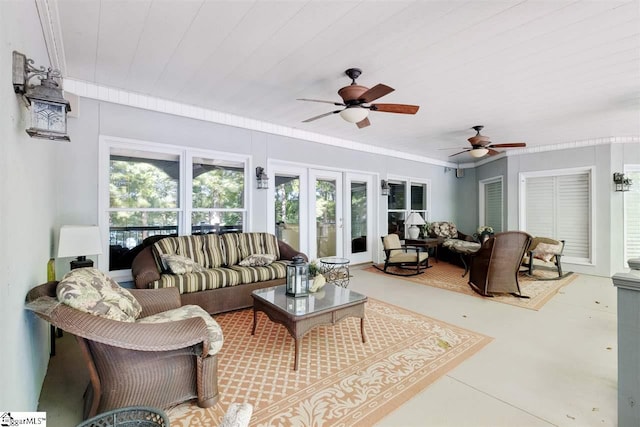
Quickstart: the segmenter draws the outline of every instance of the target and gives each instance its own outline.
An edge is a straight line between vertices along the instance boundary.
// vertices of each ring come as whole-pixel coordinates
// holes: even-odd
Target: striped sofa
[[[132,273],[136,288],[151,289],[174,287],[179,289],[183,305],[196,304],[213,314],[252,306],[251,292],[256,289],[283,284],[286,277],[286,263],[294,256],[301,254],[269,233],[229,233],[221,235],[214,234],[166,237],[145,248],[137,255],[132,264]],[[173,269],[180,274],[173,272],[166,261],[174,259],[181,259],[189,262],[186,269]],[[261,262],[251,263],[254,258],[261,259],[265,256],[276,260],[265,266]]]

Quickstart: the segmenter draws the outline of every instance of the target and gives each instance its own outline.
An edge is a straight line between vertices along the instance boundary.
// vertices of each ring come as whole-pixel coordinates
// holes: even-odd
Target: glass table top
[[[254,296],[277,307],[290,314],[298,316],[306,315],[348,304],[365,301],[368,297],[354,291],[327,283],[320,291],[301,297],[294,297],[286,295],[286,285],[282,285],[273,287],[256,290],[252,292]]]
[[[349,259],[332,256],[333,257],[327,257],[321,258],[318,260],[322,263],[327,264],[341,264],[339,265],[345,264],[349,264],[350,260]]]

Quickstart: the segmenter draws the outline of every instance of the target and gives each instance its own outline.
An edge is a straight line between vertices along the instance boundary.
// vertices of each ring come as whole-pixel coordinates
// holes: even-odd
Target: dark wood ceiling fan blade
[[[451,157],[464,153],[471,151],[471,149],[466,149],[464,150],[459,152],[451,155],[448,156]]]
[[[304,101],[316,102],[332,104],[338,106],[346,106],[344,105],[346,104],[337,102],[331,101],[322,100],[312,99],[302,98],[298,98],[297,100]]]
[[[378,84],[365,92],[357,99],[363,103],[369,103],[373,101],[394,91],[394,89],[390,87],[383,84]]]
[[[326,113],[316,116],[310,118],[303,121],[303,123],[305,123],[310,122],[327,116],[338,113],[342,110],[336,110],[331,112]]]
[[[414,105],[398,104],[372,104],[370,108],[373,111],[387,112],[391,113],[410,114],[415,114],[419,110],[419,106]]]
[[[521,142],[523,143],[513,143],[495,144],[491,144],[487,146],[487,148],[491,147],[492,148],[511,148],[526,147],[526,143]]]
[[[368,126],[371,124],[367,116],[366,118],[365,118],[359,122],[356,123],[357,127],[359,128],[363,128]]]
[[[488,150],[488,155],[491,156],[497,155],[501,153],[500,152],[491,148],[487,148]]]

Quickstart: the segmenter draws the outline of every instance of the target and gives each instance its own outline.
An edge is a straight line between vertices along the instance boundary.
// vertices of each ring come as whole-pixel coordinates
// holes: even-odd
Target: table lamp
[[[417,239],[419,235],[419,231],[418,225],[423,225],[427,222],[423,219],[421,215],[415,212],[411,212],[404,223],[409,226],[408,233],[410,239]]]
[[[60,228],[59,242],[58,247],[58,258],[71,257],[76,257],[78,258],[70,262],[70,268],[73,269],[85,267],[92,267],[94,262],[90,259],[86,259],[86,255],[98,255],[102,253],[102,248],[99,227],[95,226],[88,226],[66,225]]]

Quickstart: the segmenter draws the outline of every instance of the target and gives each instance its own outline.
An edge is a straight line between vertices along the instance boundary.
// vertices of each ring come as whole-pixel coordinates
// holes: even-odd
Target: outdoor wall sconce
[[[256,171],[257,189],[268,189],[268,183],[269,179],[263,167],[256,167]]]
[[[30,127],[25,130],[32,137],[54,140],[70,140],[67,134],[67,112],[71,111],[70,104],[62,95],[62,90],[54,78],[62,78],[60,71],[42,67],[37,68],[31,65],[35,62],[21,53],[13,50],[13,65],[12,80],[15,93],[21,95],[27,106],[31,110],[30,117]],[[29,81],[36,76],[41,80],[39,85],[30,84]]]
[[[387,180],[381,180],[381,195],[384,196],[389,196],[390,192],[390,189],[389,184]]]
[[[613,176],[613,180],[615,184],[615,191],[620,192],[622,192],[629,191],[632,184],[632,180],[630,178],[626,178],[624,174],[625,173],[614,173]]]

